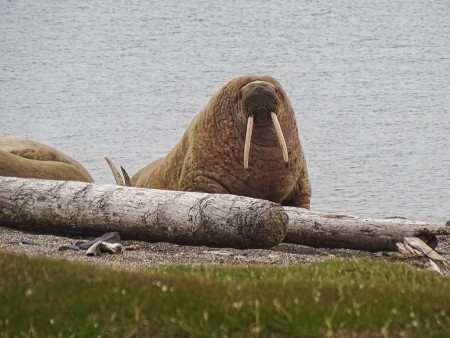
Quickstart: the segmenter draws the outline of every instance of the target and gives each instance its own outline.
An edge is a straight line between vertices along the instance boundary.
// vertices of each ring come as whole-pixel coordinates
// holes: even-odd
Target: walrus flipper
[[[281,204],[284,206],[290,206],[302,208],[310,210],[311,188],[311,184],[310,184],[308,176],[305,177],[299,180],[296,188]]]

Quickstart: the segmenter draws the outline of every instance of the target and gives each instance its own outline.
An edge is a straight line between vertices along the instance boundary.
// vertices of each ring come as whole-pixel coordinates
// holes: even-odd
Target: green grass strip
[[[169,266],[134,272],[113,270],[92,265],[39,258],[0,252],[0,337],[122,337],[145,336],[242,337],[294,336],[299,337],[401,337],[450,337],[450,279],[431,272],[419,270],[402,264],[356,260],[332,260],[310,265],[279,266],[199,267]]]

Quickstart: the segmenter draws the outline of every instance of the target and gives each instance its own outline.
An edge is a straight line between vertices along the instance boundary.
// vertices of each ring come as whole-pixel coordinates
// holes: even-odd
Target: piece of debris
[[[120,243],[121,240],[119,235],[118,232],[107,232],[101,236],[89,241],[78,241],[74,244],[66,244],[58,248],[59,251],[70,250],[76,250],[74,251],[83,250],[88,250],[90,247],[98,242],[113,243]]]
[[[406,243],[402,243],[400,242],[395,244],[397,245],[397,246],[402,258],[409,258],[419,256],[423,256],[422,252],[415,249]]]
[[[420,239],[416,237],[405,237],[405,242],[411,247],[417,251],[421,252],[423,255],[428,257],[434,261],[438,261],[442,263],[445,267],[450,267],[450,263],[447,259],[440,255]]]
[[[117,254],[122,254],[123,252],[123,248],[121,244],[119,243],[112,243],[102,242],[100,241],[95,243],[87,250],[86,255],[87,256],[101,256],[102,253]]]
[[[83,242],[78,242],[74,245],[77,245],[80,249],[85,250],[89,249],[92,245],[98,242],[119,243],[120,243],[121,239],[119,234],[117,233],[119,232],[107,232],[101,236],[89,241]]]
[[[442,271],[441,270],[437,264],[431,259],[430,258],[428,263],[430,268],[430,269],[437,272],[442,275],[443,275]]]
[[[450,263],[447,259],[440,255],[434,250],[424,242],[420,239],[416,237],[405,237],[403,242],[396,243],[400,254],[397,258],[401,258],[402,259],[406,258],[423,257],[428,257],[430,269],[439,273],[442,274],[441,270],[436,262],[438,262],[447,268],[450,267]]]
[[[64,251],[68,250],[79,251],[81,250],[78,246],[70,244],[66,244],[61,246],[57,249],[60,251]]]

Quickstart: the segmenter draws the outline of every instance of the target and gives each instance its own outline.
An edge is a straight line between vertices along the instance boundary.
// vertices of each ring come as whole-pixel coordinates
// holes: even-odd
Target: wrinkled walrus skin
[[[11,136],[0,137],[0,176],[6,176],[28,178],[33,178],[59,180],[90,182],[94,181],[86,169],[76,160],[52,147],[35,141],[19,137]]]
[[[131,179],[132,186],[138,187],[185,191],[193,191],[213,193],[227,193],[268,200],[288,206],[295,206],[309,209],[310,205],[311,189],[304,154],[300,143],[294,111],[284,91],[278,81],[271,77],[254,75],[238,77],[230,81],[215,94],[205,108],[195,116],[179,142],[167,156],[152,163],[137,172]],[[247,170],[244,167],[244,151],[247,126],[250,116],[253,124]],[[271,112],[275,113],[278,118],[288,151],[283,154],[280,141],[275,132],[274,125],[271,120]]]

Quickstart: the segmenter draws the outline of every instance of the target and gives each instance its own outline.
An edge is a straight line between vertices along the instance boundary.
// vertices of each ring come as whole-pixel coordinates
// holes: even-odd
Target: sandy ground
[[[133,251],[126,251],[122,254],[103,254],[99,256],[86,256],[86,251],[58,250],[62,245],[77,243],[80,239],[59,236],[30,233],[0,226],[0,255],[2,251],[21,253],[31,256],[37,256],[70,261],[82,261],[114,268],[131,270],[142,269],[155,266],[172,265],[234,265],[267,264],[284,266],[299,263],[311,263],[337,257],[348,258],[363,258],[401,261],[422,268],[429,269],[429,260],[425,258],[399,259],[390,253],[371,253],[359,251],[342,249],[318,249],[292,244],[283,243],[271,249],[250,249],[214,248],[202,246],[185,246],[168,243],[152,243],[136,241],[120,241],[123,246],[138,245],[140,249]],[[446,258],[450,260],[450,236],[443,237],[441,236],[436,250]],[[445,275],[450,276],[450,268],[446,268],[439,264],[442,271]]]

